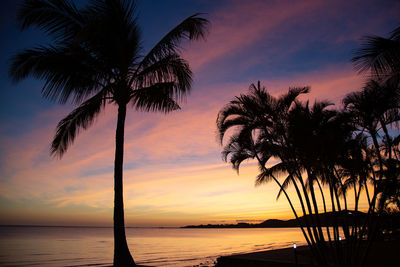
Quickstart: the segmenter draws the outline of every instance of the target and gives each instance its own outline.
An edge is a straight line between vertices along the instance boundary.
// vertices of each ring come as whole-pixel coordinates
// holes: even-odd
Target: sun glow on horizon
[[[362,87],[365,77],[357,74],[350,62],[351,54],[359,44],[359,38],[366,34],[387,34],[398,20],[399,3],[382,3],[377,0],[365,5],[362,0],[346,1],[229,1],[223,1],[212,4],[206,0],[195,4],[186,2],[162,12],[154,12],[146,2],[137,4],[144,21],[152,22],[143,31],[144,38],[162,38],[164,28],[172,28],[178,18],[198,12],[207,13],[212,25],[207,41],[189,45],[181,52],[194,72],[192,92],[181,106],[181,110],[168,114],[139,112],[128,108],[125,130],[124,189],[125,221],[127,226],[180,226],[192,224],[227,224],[241,222],[259,222],[269,219],[292,219],[294,216],[284,196],[276,200],[279,189],[273,182],[255,187],[255,180],[259,170],[255,162],[246,162],[241,168],[239,174],[221,159],[221,147],[217,139],[216,119],[219,110],[236,96],[247,91],[249,85],[260,80],[273,95],[279,95],[294,86],[311,86],[311,92],[301,100],[329,100],[340,107],[343,96]],[[113,175],[116,107],[108,107],[89,130],[81,132],[62,160],[50,158],[49,147],[58,121],[71,111],[71,106],[52,105],[41,99],[41,81],[29,80],[18,86],[12,84],[6,74],[8,67],[4,62],[2,70],[2,87],[6,95],[0,120],[4,128],[0,130],[0,225],[73,225],[112,226],[113,212]],[[29,32],[26,36],[20,33],[13,18],[1,30],[6,41],[2,63],[25,43],[42,41]],[[292,199],[298,199],[292,187],[288,192]],[[366,199],[361,199],[360,210],[366,209]],[[299,202],[295,201],[295,207],[300,211]]]

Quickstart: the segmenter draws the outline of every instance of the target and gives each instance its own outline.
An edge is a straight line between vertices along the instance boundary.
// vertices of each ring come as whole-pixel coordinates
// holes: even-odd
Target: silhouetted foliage
[[[12,57],[9,72],[10,77],[16,82],[30,76],[43,80],[44,84],[42,90],[43,97],[62,103],[71,102],[79,106],[58,123],[55,136],[52,143],[51,154],[61,157],[73,142],[79,131],[87,129],[108,104],[118,105],[118,116],[116,134],[116,144],[114,178],[115,191],[114,214],[114,266],[126,266],[135,265],[127,246],[124,227],[124,221],[122,179],[124,128],[127,106],[131,106],[137,110],[169,112],[180,108],[178,104],[190,91],[192,80],[192,73],[187,62],[179,56],[179,48],[182,40],[196,40],[205,38],[208,22],[198,14],[190,16],[168,33],[145,55],[141,46],[141,33],[137,21],[135,9],[136,2],[125,0],[93,0],[85,7],[80,9],[75,6],[74,2],[66,0],[25,0],[22,5],[17,16],[22,29],[37,27],[50,37],[50,43],[25,50]]]
[[[353,59],[360,71],[370,70],[372,75],[361,91],[350,93],[343,100],[344,110],[334,110],[328,101],[316,102],[311,106],[308,101],[304,103],[297,99],[298,95],[309,92],[308,88],[289,89],[287,93],[277,98],[272,96],[259,83],[251,85],[248,93],[237,97],[219,111],[217,122],[223,159],[232,163],[233,168],[238,171],[241,164],[247,160],[257,160],[259,167],[259,174],[256,179],[256,185],[272,181],[276,182],[280,189],[277,198],[284,194],[290,206],[310,248],[321,266],[325,266],[329,263],[338,266],[356,266],[364,264],[365,257],[380,227],[382,215],[393,207],[398,210],[400,206],[400,156],[398,127],[400,120],[400,73],[399,27],[397,28],[389,39],[374,36],[366,38],[366,42]],[[292,185],[296,191],[302,214],[302,221],[286,191]],[[362,193],[367,199],[368,203],[367,216],[353,217],[358,211]],[[325,214],[333,214],[330,226],[321,220],[321,205]],[[341,245],[340,232],[344,235],[346,246]],[[349,206],[349,197],[353,197],[354,208]],[[366,246],[361,244],[365,237],[368,241]],[[318,193],[323,204],[317,202]]]
[[[284,194],[312,252],[320,265],[355,266],[362,265],[369,246],[360,246],[363,239],[373,240],[379,226],[379,215],[388,204],[398,203],[399,191],[399,171],[398,148],[386,127],[399,125],[399,107],[398,88],[394,88],[387,84],[383,86],[371,80],[362,91],[349,94],[344,100],[345,110],[335,110],[328,101],[316,102],[312,105],[298,100],[298,96],[309,91],[308,87],[291,89],[285,94],[277,98],[271,95],[260,83],[251,85],[248,93],[238,96],[220,110],[217,120],[220,141],[223,146],[222,156],[224,161],[229,161],[235,170],[239,171],[240,165],[247,160],[257,160],[259,167],[259,174],[256,179],[256,185],[274,181],[280,188],[277,198]],[[369,208],[365,216],[357,216],[362,193],[368,200]],[[287,192],[288,186],[293,186],[297,194],[300,211],[296,210]],[[349,197],[353,197],[354,207],[349,207]],[[330,215],[329,224],[321,213]],[[342,245],[341,238],[346,239],[346,246]],[[318,194],[323,203],[317,203]]]
[[[386,38],[378,36],[364,36],[362,46],[356,52],[352,60],[355,64],[356,69],[360,72],[367,72],[369,71],[373,79],[385,80],[388,79],[396,79],[399,83],[400,75],[400,26],[391,32],[390,38]]]

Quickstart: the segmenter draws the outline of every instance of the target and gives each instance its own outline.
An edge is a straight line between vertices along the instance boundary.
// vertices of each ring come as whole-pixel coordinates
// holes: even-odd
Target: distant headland
[[[295,219],[285,220],[274,219],[270,219],[260,223],[248,223],[226,224],[209,224],[203,225],[205,224],[197,225],[189,225],[181,227],[182,228],[278,228],[293,227],[297,227],[298,225]]]
[[[268,219],[263,222],[259,223],[248,223],[226,224],[210,224],[192,225],[188,225],[180,228],[279,228],[300,227],[296,219],[283,220],[275,219]],[[342,211],[334,213],[330,212],[324,213],[319,215],[319,219],[322,226],[331,226],[336,223],[341,223],[346,219],[349,223],[355,220],[359,220],[363,218],[366,214],[362,212],[348,211]],[[299,221],[304,225],[307,219],[311,218],[310,214],[306,216],[299,217]],[[398,216],[394,216],[394,220],[399,221]],[[310,222],[311,220],[307,220]]]

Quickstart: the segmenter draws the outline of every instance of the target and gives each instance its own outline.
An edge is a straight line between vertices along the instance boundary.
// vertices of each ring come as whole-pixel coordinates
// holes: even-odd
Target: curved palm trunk
[[[134,261],[129,251],[126,239],[124,221],[123,192],[123,160],[124,138],[124,128],[126,113],[126,104],[121,104],[118,108],[118,116],[116,134],[115,164],[114,167],[114,256],[113,263],[114,267],[131,266],[136,266]]]

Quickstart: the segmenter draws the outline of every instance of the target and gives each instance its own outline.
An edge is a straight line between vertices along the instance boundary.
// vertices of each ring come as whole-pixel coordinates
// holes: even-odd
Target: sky
[[[247,92],[249,85],[259,80],[276,97],[293,86],[311,86],[311,91],[303,100],[331,100],[340,109],[342,99],[347,93],[361,89],[365,80],[364,76],[357,74],[350,60],[365,35],[387,36],[400,22],[400,0],[351,0],[341,1],[325,0],[280,1],[268,0],[142,0],[137,3],[138,21],[142,30],[143,47],[146,52],[170,30],[188,16],[199,12],[212,23],[206,40],[184,45],[182,55],[189,63],[194,73],[192,91],[180,110],[169,114],[136,112],[128,109],[125,136],[124,180],[125,221],[127,226],[178,226],[190,224],[213,223],[257,222],[273,218],[288,219],[293,217],[288,204],[283,197],[277,201],[278,186],[272,183],[256,187],[254,183],[258,171],[254,162],[246,162],[238,175],[229,164],[222,161],[221,148],[216,136],[216,119],[219,110],[237,95]],[[112,226],[114,141],[116,122],[116,108],[110,105],[92,127],[79,135],[62,159],[52,158],[49,152],[50,145],[57,123],[73,109],[71,104],[61,105],[42,98],[41,91],[42,81],[29,78],[17,84],[12,83],[8,75],[9,58],[17,52],[46,42],[46,36],[34,28],[20,32],[15,17],[18,5],[21,1],[1,0],[0,5],[0,85],[2,96],[0,110],[0,225],[73,225]]]

